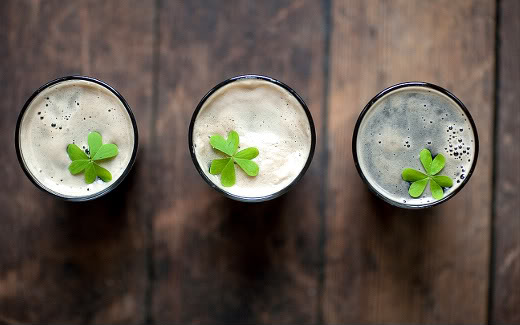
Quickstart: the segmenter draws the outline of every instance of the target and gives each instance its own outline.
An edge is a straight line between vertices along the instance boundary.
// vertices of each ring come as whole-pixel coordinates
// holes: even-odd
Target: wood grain
[[[497,91],[498,99],[496,131],[496,173],[494,235],[495,241],[495,262],[493,266],[493,301],[491,313],[491,319],[493,323],[506,324],[520,324],[520,193],[520,146],[518,142],[520,138],[520,119],[519,106],[520,96],[518,92],[520,88],[520,63],[518,59],[520,52],[520,45],[517,38],[520,33],[520,2],[512,0],[499,1],[499,41],[498,74],[499,78]]]
[[[491,192],[494,42],[495,1],[403,1],[333,1],[332,11],[333,19],[328,122],[330,158],[328,182],[326,263],[323,305],[325,323],[481,323],[486,322],[491,204]],[[423,211],[409,211],[391,207],[371,195],[353,167],[351,148],[353,126],[362,108],[380,90],[398,82],[415,80],[426,81],[440,85],[455,93],[468,107],[477,124],[481,146],[476,172],[466,187],[455,198],[440,206]]]
[[[156,139],[161,139],[159,170],[154,176],[159,196],[154,219],[155,255],[155,277],[153,304],[153,322],[166,323],[316,323],[318,277],[320,257],[319,238],[319,190],[321,182],[319,161],[315,161],[301,183],[289,193],[275,200],[259,204],[240,203],[227,199],[210,188],[197,173],[190,158],[187,143],[188,125],[195,107],[204,94],[220,81],[239,74],[252,73],[264,74],[286,82],[302,95],[313,114],[320,138],[323,91],[323,50],[322,9],[317,1],[273,1],[256,2],[234,1],[203,1],[163,2],[160,11],[160,48],[159,107],[156,126]],[[314,157],[321,157],[319,149]]]
[[[520,324],[520,232],[519,211],[520,164],[518,96],[520,73],[518,40],[520,5],[516,0],[499,0],[498,88],[494,90],[495,1],[325,0],[208,1],[118,0],[58,1],[0,0],[0,148],[0,179],[4,180],[0,190],[0,323],[480,323]],[[187,149],[187,127],[196,104],[211,87],[228,77],[248,73],[260,73],[279,79],[293,87],[306,101],[314,117],[319,142],[311,168],[297,187],[277,200],[249,205],[228,200],[208,187],[195,170]],[[410,80],[430,81],[453,91],[469,108],[477,124],[481,148],[476,172],[464,190],[444,205],[420,212],[395,209],[371,195],[353,167],[351,150],[352,130],[360,110],[375,93],[392,84]],[[56,77],[79,73],[103,79],[121,92],[133,109],[140,130],[140,148],[137,162],[127,180],[109,196],[83,205],[61,202],[35,188],[24,175],[14,153],[14,130],[19,110],[35,88]],[[493,117],[493,94],[497,94],[495,185],[492,189]],[[494,247],[490,241],[492,208],[494,212]],[[490,247],[494,250],[494,264],[489,265]],[[486,301],[491,286],[492,301]],[[327,40],[331,36],[330,55]]]
[[[120,187],[102,199],[82,204],[65,203],[38,190],[25,176],[19,166],[14,149],[14,132],[17,116],[23,104],[33,91],[46,82],[60,76],[79,73],[93,76],[106,81],[120,91],[134,110],[141,132],[141,147],[146,147],[150,125],[151,63],[153,7],[140,0],[126,1],[2,1],[0,5],[0,32],[1,66],[0,108],[2,115],[0,122],[1,137],[0,174],[4,186],[0,187],[0,204],[2,208],[2,224],[0,231],[0,322],[13,323],[117,323],[140,322],[144,316],[143,305],[144,293],[147,282],[145,263],[145,240],[143,219],[139,212],[147,202],[136,202],[137,192],[146,177],[140,162]]]

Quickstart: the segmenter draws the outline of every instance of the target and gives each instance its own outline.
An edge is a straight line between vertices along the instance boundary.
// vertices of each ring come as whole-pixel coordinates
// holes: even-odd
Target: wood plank
[[[333,21],[331,44],[331,77],[329,115],[330,164],[328,173],[327,230],[325,281],[323,304],[325,323],[482,323],[486,321],[490,235],[494,49],[494,1],[406,1],[380,1],[333,1],[332,9]],[[454,92],[468,107],[477,124],[481,146],[476,172],[464,190],[446,204],[423,211],[409,211],[391,207],[371,195],[354,168],[351,149],[352,131],[361,109],[380,90],[396,82],[419,80],[438,84]]]
[[[498,86],[497,93],[498,97],[496,133],[496,144],[495,205],[494,232],[495,246],[493,297],[491,316],[492,323],[509,324],[520,324],[520,318],[520,195],[518,190],[520,187],[520,146],[517,141],[520,137],[520,114],[518,109],[520,82],[520,63],[518,59],[520,52],[520,45],[517,38],[520,33],[520,2],[513,0],[504,0],[499,2],[499,31]]]
[[[14,132],[17,116],[26,99],[43,83],[60,76],[79,73],[93,76],[106,81],[120,91],[134,110],[141,132],[141,148],[146,148],[150,123],[150,111],[153,8],[149,3],[137,0],[75,2],[71,1],[1,1],[0,10],[0,47],[1,51],[0,124],[1,135],[0,176],[4,184],[0,189],[0,204],[2,208],[2,224],[0,231],[0,323],[135,323],[143,321],[144,290],[147,284],[145,261],[145,230],[141,212],[144,208],[135,199],[146,177],[144,166],[138,163],[130,175],[120,187],[109,195],[93,202],[78,204],[62,202],[40,191],[28,181],[19,166],[14,149]]]
[[[159,168],[154,177],[160,201],[154,216],[155,270],[156,281],[153,300],[153,320],[159,323],[312,323],[317,321],[318,264],[320,260],[319,237],[319,190],[321,182],[320,151],[316,151],[314,163],[300,184],[292,191],[276,200],[259,204],[244,204],[227,199],[210,188],[198,174],[192,163],[187,146],[188,125],[195,107],[206,92],[220,81],[239,74],[252,73],[264,74],[286,82],[304,97],[314,117],[319,139],[322,112],[323,80],[322,74],[324,41],[322,9],[317,1],[272,1],[257,2],[235,1],[207,1],[163,2],[160,11],[160,48],[159,109],[156,127],[157,139],[169,139],[158,144]]]

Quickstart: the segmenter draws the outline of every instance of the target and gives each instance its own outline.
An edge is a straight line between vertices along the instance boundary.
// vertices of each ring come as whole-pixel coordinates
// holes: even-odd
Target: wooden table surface
[[[100,0],[78,1],[0,0],[0,166],[0,323],[220,323],[333,323],[491,323],[520,324],[520,106],[520,0],[397,0],[341,1],[337,0],[187,1]],[[305,98],[316,123],[318,143],[312,166],[295,189],[270,203],[248,204],[231,201],[209,188],[197,173],[188,153],[187,128],[195,105],[212,86],[229,77],[246,73],[266,74],[289,84]],[[467,105],[477,124],[481,144],[477,168],[468,185],[455,198],[440,206],[418,212],[394,208],[373,197],[354,169],[351,151],[352,129],[361,109],[375,93],[394,83],[412,80],[429,81],[451,90]],[[83,204],[62,202],[38,190],[23,174],[14,151],[14,129],[21,106],[36,88],[53,78],[73,74],[89,75],[110,83],[124,95],[136,115],[140,133],[140,153],[131,174],[118,189],[102,199]]]

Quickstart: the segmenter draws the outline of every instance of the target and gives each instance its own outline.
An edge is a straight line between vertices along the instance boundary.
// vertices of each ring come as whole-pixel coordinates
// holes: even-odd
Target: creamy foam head
[[[440,92],[427,87],[416,86],[400,88],[385,95],[373,104],[361,121],[357,135],[356,144],[357,159],[361,170],[369,183],[381,194],[392,201],[412,206],[434,202],[429,185],[421,197],[415,199],[408,195],[409,184],[402,179],[401,174],[404,168],[411,168],[424,172],[419,157],[420,151],[425,148],[429,149],[434,156],[441,152],[446,158],[445,168],[437,175],[445,175],[453,178],[454,186],[445,190],[445,197],[459,187],[474,163],[475,149],[475,134],[468,117],[463,110],[454,100]]]
[[[312,137],[310,123],[305,111],[297,99],[287,90],[271,82],[258,79],[239,79],[220,88],[211,95],[204,103],[195,119],[192,136],[194,149],[197,161],[207,177],[216,185],[228,193],[244,197],[263,197],[277,192],[290,185],[303,169],[310,154]],[[260,171],[256,177],[247,176],[243,171],[236,166],[236,184],[231,187],[222,187],[220,180],[220,175],[210,175],[209,168],[212,160],[223,157],[210,146],[209,138],[215,134],[219,134],[227,138],[227,133],[234,129],[240,136],[239,150],[249,147],[257,147],[260,154],[253,160],[259,165]]]
[[[94,82],[79,79],[63,81],[46,88],[35,97],[28,106],[22,117],[19,130],[19,143],[20,153],[27,170],[40,185],[50,191],[65,197],[80,197],[89,196],[101,191],[110,186],[120,177],[130,162],[134,148],[134,129],[130,115],[121,101],[108,89]],[[112,181],[104,182],[98,179],[93,184],[86,184],[83,173],[76,175],[72,175],[67,168],[71,162],[66,150],[68,144],[74,143],[83,149],[88,149],[87,136],[91,131],[97,131],[102,135],[103,143],[115,143],[120,151],[116,157],[102,162],[101,166],[109,170],[112,175]]]

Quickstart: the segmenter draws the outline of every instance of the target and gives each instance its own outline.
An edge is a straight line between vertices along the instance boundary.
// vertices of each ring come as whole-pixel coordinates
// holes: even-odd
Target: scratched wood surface
[[[520,5],[515,0],[485,1],[330,0],[206,1],[121,0],[51,1],[0,0],[0,135],[1,159],[0,177],[5,183],[0,189],[0,323],[303,323],[483,323],[489,321],[513,324],[520,322],[520,238],[518,185],[519,137],[518,88],[520,82],[518,41]],[[454,92],[469,108],[477,124],[481,146],[477,170],[464,190],[444,205],[420,212],[395,209],[372,197],[353,168],[351,149],[352,128],[361,109],[372,96],[387,86],[407,79],[434,82]],[[188,152],[187,129],[192,112],[202,96],[217,83],[232,76],[246,73],[266,74],[288,83],[305,99],[313,115],[319,141],[312,165],[301,183],[289,193],[273,201],[257,204],[234,203],[210,189],[197,173]],[[35,188],[21,171],[14,150],[14,129],[19,110],[32,91],[53,78],[78,73],[93,76],[110,83],[124,95],[136,115],[140,133],[139,157],[129,177],[113,193],[95,202],[74,204],[58,201]],[[497,94],[497,130],[493,129]],[[495,33],[497,10],[499,31]]]
[[[498,87],[497,91],[498,99],[496,131],[496,175],[495,198],[494,243],[495,258],[492,267],[493,293],[492,309],[490,317],[493,323],[506,324],[520,324],[520,191],[520,145],[518,141],[520,137],[520,113],[519,109],[520,93],[520,63],[518,59],[520,52],[520,44],[517,39],[520,34],[520,2],[512,0],[499,1],[499,23],[501,27],[499,32],[498,81]]]

